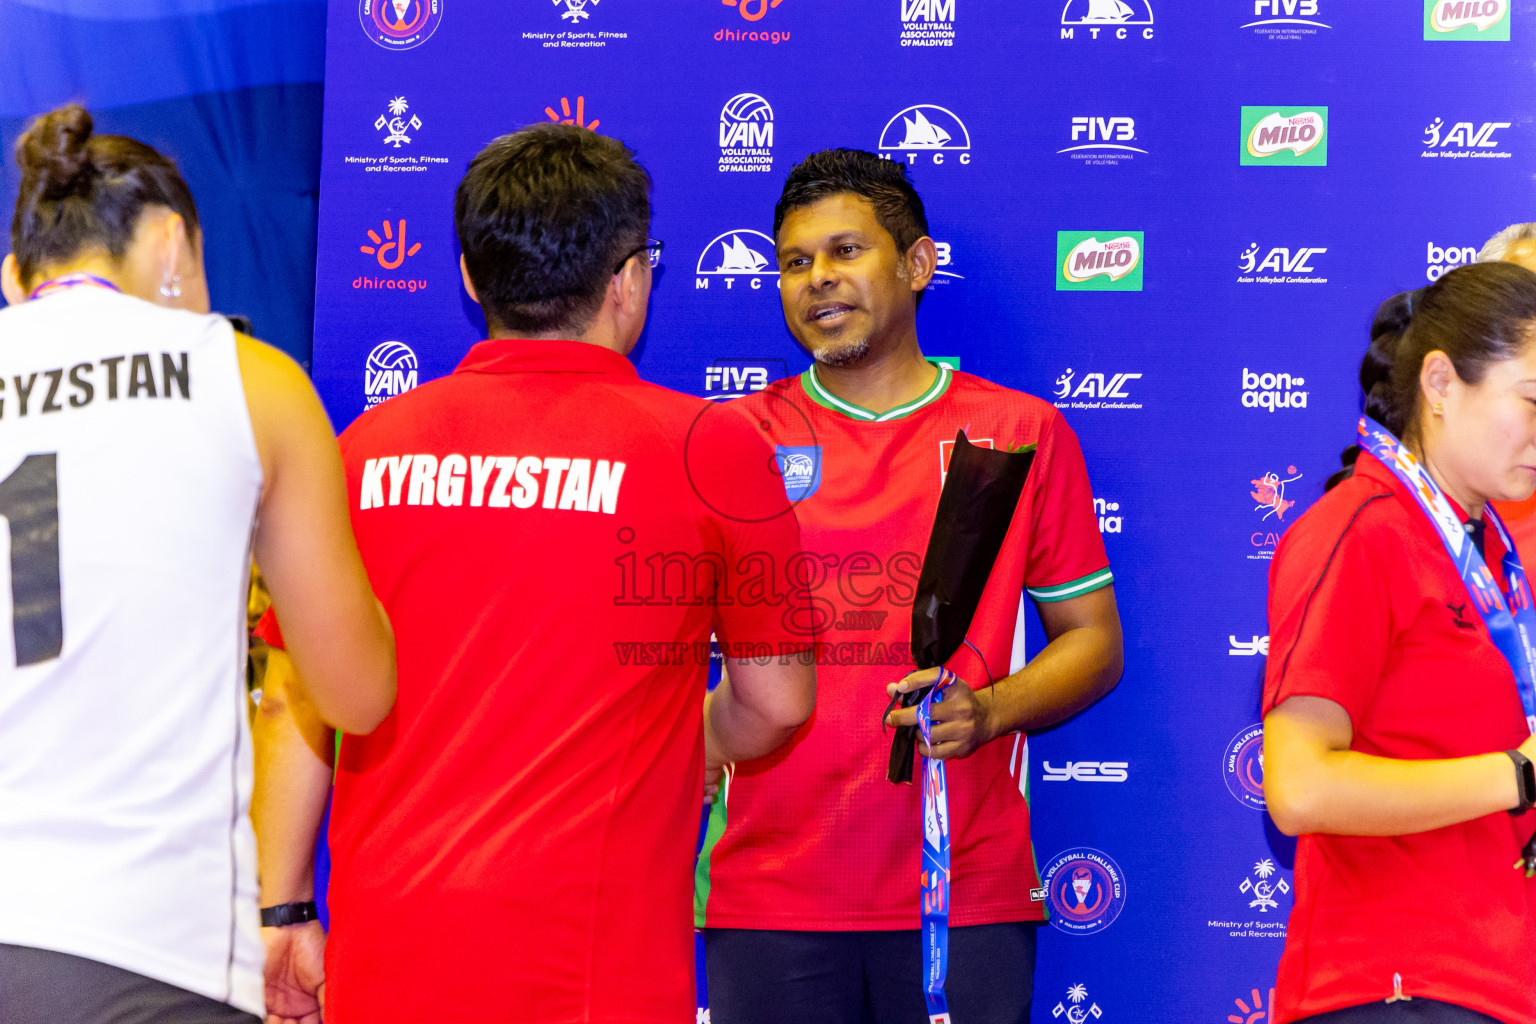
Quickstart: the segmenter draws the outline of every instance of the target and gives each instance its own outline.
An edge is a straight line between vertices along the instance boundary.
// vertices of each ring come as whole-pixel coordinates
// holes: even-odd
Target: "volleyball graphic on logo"
[[[1041,876],[1050,910],[1050,923],[1059,930],[1072,934],[1091,934],[1109,927],[1118,917],[1124,905],[1125,891],[1123,874],[1118,866],[1106,853],[1092,848],[1073,848],[1060,853],[1048,863]]]
[[[378,345],[369,353],[365,365],[365,399],[370,407],[414,388],[418,382],[419,364],[415,353],[410,347],[399,341],[387,341]]]

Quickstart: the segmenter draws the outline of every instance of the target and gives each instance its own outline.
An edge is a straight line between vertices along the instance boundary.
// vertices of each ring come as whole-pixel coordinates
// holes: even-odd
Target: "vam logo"
[[[1041,875],[1042,884],[1051,910],[1050,923],[1059,930],[1070,934],[1085,935],[1102,931],[1113,923],[1123,909],[1126,893],[1123,872],[1106,853],[1090,848],[1074,848],[1061,852],[1048,863]]]
[[[719,141],[721,153],[718,168],[720,172],[770,172],[772,168],[772,151],[774,136],[774,114],[766,98],[752,93],[742,93],[731,98],[721,110],[719,125]]]
[[[772,239],[764,233],[748,229],[740,229],[720,234],[705,247],[696,266],[696,290],[708,290],[711,278],[723,278],[727,289],[731,291],[737,278],[745,278],[753,290],[761,289],[764,278],[777,277],[778,271],[774,256],[774,244]]]
[[[1048,761],[1043,763],[1043,781],[1121,782],[1128,781],[1128,762],[1105,762],[1087,761],[1067,762],[1065,766],[1060,768],[1054,767]]]
[[[390,398],[395,397],[417,386],[419,369],[416,355],[410,347],[399,341],[387,341],[378,345],[370,352],[365,363],[365,403],[370,408]]]
[[[1443,119],[1437,117],[1424,131],[1422,158],[1510,158],[1513,154],[1500,148],[1500,141],[1494,138],[1496,132],[1512,126],[1511,122],[1457,122],[1447,131]]]
[[[1056,287],[1057,291],[1107,290],[1142,291],[1143,232],[1112,232],[1058,231],[1058,273]]]
[[[946,47],[954,45],[956,0],[900,0],[901,26],[900,45],[904,47]]]
[[[1272,248],[1260,259],[1261,246],[1252,242],[1240,255],[1240,275],[1236,283],[1247,284],[1327,284],[1327,277],[1301,275],[1317,275],[1312,260],[1328,251],[1326,247],[1301,247],[1294,250],[1283,247]]]
[[[1147,155],[1147,150],[1128,144],[1137,141],[1134,118],[1116,117],[1105,118],[1077,116],[1071,118],[1070,138],[1073,145],[1057,151],[1058,154],[1070,154],[1072,159],[1082,160],[1091,165],[1117,165],[1122,162],[1134,160],[1134,154]]]
[[[1293,40],[1305,36],[1316,36],[1319,29],[1331,29],[1330,25],[1316,19],[1320,14],[1318,0],[1252,0],[1254,20],[1241,26],[1245,29],[1252,29],[1255,35],[1261,35],[1273,40]]]
[[[1056,379],[1055,407],[1061,409],[1141,409],[1143,404],[1128,401],[1132,397],[1126,389],[1129,383],[1142,377],[1142,373],[1119,373],[1111,375],[1096,372],[1087,374],[1074,386],[1074,370],[1069,368]]]
[[[1244,367],[1242,371],[1242,405],[1246,408],[1262,408],[1272,413],[1278,409],[1299,409],[1307,407],[1308,391],[1297,390],[1305,385],[1305,379],[1285,373],[1254,373]]]
[[[806,446],[790,446],[778,445],[776,449],[775,461],[784,484],[787,497],[792,502],[798,502],[813,495],[819,488],[821,480],[821,449],[820,445]]]
[[[1123,532],[1123,517],[1118,514],[1122,508],[1119,503],[1100,498],[1093,498],[1095,514],[1101,534],[1119,534]]]
[[[1154,18],[1149,0],[1067,0],[1062,12],[1060,39],[1091,39],[1110,38],[1121,40],[1131,38],[1152,39]]]
[[[1244,806],[1263,811],[1265,807],[1263,788],[1263,725],[1259,723],[1244,729],[1229,742],[1223,754],[1223,776],[1230,793]]]
[[[1243,144],[1239,163],[1244,166],[1268,165],[1273,166],[1325,166],[1327,161],[1327,107],[1271,107],[1243,106],[1241,110]]]
[[[916,164],[920,153],[928,153],[933,164],[943,164],[947,155],[956,153],[955,160],[961,164],[969,164],[971,160],[971,142],[967,128],[957,115],[946,108],[929,104],[918,104],[902,110],[888,121],[880,136],[878,148],[882,157],[889,159],[895,154],[904,154],[909,165]]]
[[[1096,1020],[1102,1016],[1103,1012],[1096,1002],[1091,1001],[1085,986],[1081,984],[1074,984],[1066,991],[1065,1002],[1059,1002],[1052,1012],[1052,1017],[1058,1019],[1065,1018],[1065,1024],[1084,1024],[1091,1019]]]
[[[1448,270],[1460,265],[1476,262],[1478,248],[1471,246],[1456,247],[1454,246],[1440,247],[1428,242],[1426,278],[1432,283]]]
[[[1510,37],[1511,6],[1509,0],[1425,0],[1424,39],[1435,41],[1508,41]]]
[[[359,16],[363,29],[375,43],[387,49],[406,50],[421,45],[435,32],[441,21],[441,0],[359,0]]]
[[[771,381],[787,377],[787,362],[783,359],[716,359],[705,371],[704,397],[711,401],[728,400],[764,390]]]
[[[1253,635],[1251,640],[1247,641],[1240,640],[1234,635],[1229,634],[1229,656],[1268,656],[1269,636]]]

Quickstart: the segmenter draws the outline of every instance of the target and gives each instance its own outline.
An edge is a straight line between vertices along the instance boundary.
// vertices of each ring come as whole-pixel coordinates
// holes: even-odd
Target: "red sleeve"
[[[1030,503],[1030,548],[1024,582],[1031,599],[1046,603],[1078,597],[1113,582],[1093,505],[1093,498],[1083,454],[1075,434],[1060,415],[1050,416],[1041,432],[1036,456],[1025,494]]]
[[[1343,706],[1357,729],[1381,679],[1392,637],[1389,582],[1376,558],[1352,506],[1348,517],[1300,518],[1278,547],[1270,573],[1269,620],[1271,632],[1265,678],[1263,710],[1265,714],[1287,698],[1300,695],[1323,697]]]
[[[274,608],[269,607],[262,615],[251,634],[257,638],[265,642],[271,647],[281,650],[286,650],[280,627],[277,621]]]

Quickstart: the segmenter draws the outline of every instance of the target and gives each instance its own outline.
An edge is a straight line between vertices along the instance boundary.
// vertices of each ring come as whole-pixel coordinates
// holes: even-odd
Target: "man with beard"
[[[1045,917],[1030,839],[1026,737],[1091,705],[1116,685],[1122,670],[1121,630],[1084,462],[1076,437],[1050,403],[923,359],[915,323],[918,299],[934,273],[937,256],[922,204],[900,164],[849,149],[812,154],[791,172],[775,212],[776,251],[786,323],[815,361],[808,371],[733,404],[773,434],[809,560],[796,569],[814,607],[821,698],[814,716],[778,754],[731,768],[714,807],[696,877],[696,923],[704,928],[711,1011],[716,1024],[773,1024],[789,1020],[901,1022],[926,1020],[919,922],[919,788],[887,783],[888,727],[915,724],[915,707],[881,716],[893,694],[934,683],[938,669],[916,672],[910,649],[910,608],[949,458],[959,429],[976,445],[1008,450],[1038,445],[1032,470],[967,640],[948,665],[964,682],[933,707],[932,747],[918,752],[950,761],[949,812],[954,841],[948,995],[956,1020],[1028,1022],[1037,924]],[[1035,601],[1049,644],[1024,664],[1023,594]]]

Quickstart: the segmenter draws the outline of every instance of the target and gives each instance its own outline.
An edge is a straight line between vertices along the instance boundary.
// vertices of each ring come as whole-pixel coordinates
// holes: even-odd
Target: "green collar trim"
[[[804,391],[816,403],[854,419],[867,422],[884,422],[902,418],[935,401],[945,393],[952,379],[953,370],[948,365],[932,363],[939,371],[932,385],[921,395],[912,401],[892,408],[882,413],[876,413],[840,398],[833,394],[819,381],[814,363],[801,376],[800,380]]]

